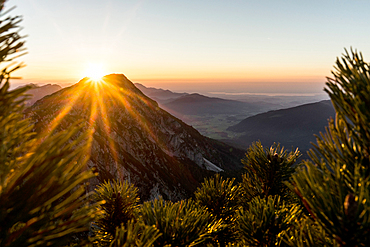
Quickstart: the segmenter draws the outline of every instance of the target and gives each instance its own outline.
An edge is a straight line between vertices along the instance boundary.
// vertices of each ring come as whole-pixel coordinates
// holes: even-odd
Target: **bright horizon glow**
[[[91,80],[96,81],[100,81],[104,75],[105,76],[107,74],[105,70],[104,69],[103,65],[100,63],[89,63],[86,67],[86,68],[83,74],[84,77],[89,77]]]
[[[213,92],[223,83],[233,91],[252,92],[291,92],[322,91],[327,76],[331,76],[331,71],[337,57],[341,57],[344,49],[352,47],[363,53],[365,60],[370,58],[370,33],[366,32],[370,18],[367,12],[370,7],[370,1],[340,1],[324,0],[302,1],[279,1],[273,0],[253,1],[249,0],[228,2],[220,0],[188,1],[122,1],[118,0],[102,1],[97,0],[63,1],[37,0],[10,0],[5,3],[7,8],[17,6],[9,15],[23,15],[21,35],[29,35],[26,39],[27,55],[20,58],[27,66],[13,74],[24,78],[23,82],[70,84],[76,83],[83,77],[84,65],[90,61],[98,61],[104,64],[106,71],[125,74],[131,81],[140,83],[151,82],[150,86],[161,87],[171,80],[171,88],[178,88],[177,83],[188,90],[195,90],[194,85],[202,87],[209,86]]]

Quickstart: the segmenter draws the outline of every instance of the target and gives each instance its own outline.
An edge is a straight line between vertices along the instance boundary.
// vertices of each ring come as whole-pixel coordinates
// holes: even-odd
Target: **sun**
[[[85,72],[84,70],[84,75],[85,77],[89,77],[92,80],[96,81],[101,80],[102,77],[106,75],[106,71],[104,69],[103,64],[99,63],[89,63],[86,67]]]

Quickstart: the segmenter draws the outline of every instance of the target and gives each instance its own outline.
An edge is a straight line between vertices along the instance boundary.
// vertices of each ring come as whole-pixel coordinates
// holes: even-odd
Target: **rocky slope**
[[[206,138],[193,128],[187,125],[160,108],[157,103],[146,96],[131,83],[124,75],[113,74],[104,77],[101,83],[92,82],[87,77],[71,87],[63,89],[38,101],[27,111],[36,124],[35,129],[39,134],[50,133],[54,128],[64,129],[79,121],[83,123],[86,131],[93,130],[92,138],[91,157],[87,166],[97,168],[100,176],[92,182],[92,186],[106,179],[126,179],[139,187],[141,198],[145,200],[160,196],[172,200],[188,197],[205,177],[216,171],[229,171],[241,168],[240,160],[243,156],[244,151],[232,148],[222,143]]]

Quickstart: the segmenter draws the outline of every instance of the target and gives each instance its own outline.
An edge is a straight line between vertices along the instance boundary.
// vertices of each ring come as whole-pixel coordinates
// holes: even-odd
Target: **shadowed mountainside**
[[[197,187],[204,177],[214,173],[215,168],[209,162],[225,171],[239,170],[242,166],[240,159],[244,156],[244,151],[233,148],[227,145],[202,136],[198,131],[179,120],[160,108],[156,102],[146,96],[129,81],[124,75],[113,74],[104,77],[102,83],[96,83],[86,78],[71,87],[63,89],[36,102],[27,112],[33,118],[36,124],[35,129],[38,134],[48,134],[54,129],[64,129],[79,121],[83,121],[85,131],[94,131],[91,135],[91,157],[88,163],[88,167],[95,167],[99,173],[98,178],[92,181],[92,185],[107,179],[126,179],[135,184],[139,189],[141,198],[145,200],[162,196],[167,199],[176,200],[188,197]]]
[[[239,134],[237,137],[230,141],[237,144],[240,146],[247,148],[252,142],[260,140],[264,146],[268,146],[277,141],[287,148],[294,147],[299,147],[300,150],[305,151],[312,147],[310,143],[316,140],[314,135],[324,131],[326,126],[328,125],[328,119],[335,116],[335,112],[330,100],[326,100],[315,103],[312,103],[286,109],[271,111],[253,116],[245,119],[239,123],[228,128],[228,130]]]

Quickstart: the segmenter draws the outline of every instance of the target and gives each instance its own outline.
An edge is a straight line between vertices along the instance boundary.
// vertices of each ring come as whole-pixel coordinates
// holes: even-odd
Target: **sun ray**
[[[47,129],[48,129],[47,133],[44,133],[50,135],[56,128],[63,119],[71,110],[77,100],[81,95],[82,94],[82,90],[79,90],[77,93],[72,96],[68,103],[64,105],[60,111],[54,119],[49,125]]]
[[[110,121],[108,120],[108,116],[104,101],[103,100],[103,99],[100,95],[99,89],[98,92],[98,104],[101,111],[101,117],[103,122],[104,130],[109,138],[108,139],[111,150],[113,154],[113,157],[116,163],[117,165],[118,163],[118,154],[115,146],[114,141],[111,135],[111,130]]]
[[[92,103],[90,115],[89,122],[89,128],[90,128],[88,137],[87,146],[88,155],[90,156],[91,155],[91,151],[93,140],[93,136],[95,129],[95,122],[98,114],[97,109],[97,102],[94,100]]]
[[[169,152],[168,148],[161,142],[152,130],[153,129],[150,122],[145,121],[144,117],[138,114],[132,110],[131,103],[130,105],[129,101],[125,99],[128,97],[134,100],[134,98],[131,94],[131,91],[127,91],[127,90],[117,86],[110,84],[108,84],[109,90],[106,90],[107,93],[109,93],[111,98],[113,98],[118,99],[132,117],[138,120],[137,122],[139,123],[144,130],[155,142],[160,144],[160,146],[168,152]],[[150,106],[151,104],[148,103],[148,100],[140,96],[137,98],[146,105]],[[135,94],[135,97],[139,96]]]
[[[66,102],[68,99],[68,103],[62,105],[60,109],[57,113],[56,116],[46,127],[40,134],[39,138],[37,138],[37,141],[30,151],[31,152],[32,152],[38,148],[45,139],[46,138],[54,134],[54,130],[56,129],[63,119],[71,110],[75,104],[77,100],[81,97],[83,91],[81,90],[80,90],[74,94],[69,98],[65,99]]]

